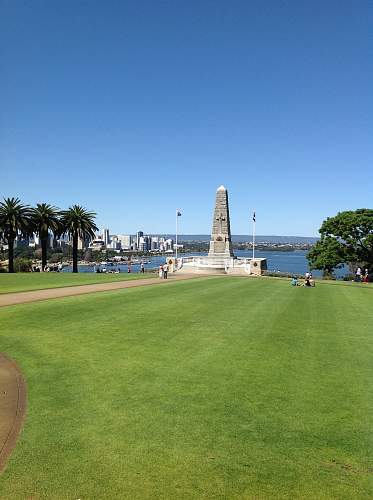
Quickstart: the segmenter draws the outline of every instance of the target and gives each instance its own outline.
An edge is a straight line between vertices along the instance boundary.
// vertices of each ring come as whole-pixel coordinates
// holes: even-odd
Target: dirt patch
[[[16,444],[17,439],[21,430],[26,411],[26,384],[21,372],[16,363],[4,354],[0,352],[0,471],[5,467],[6,463]]]

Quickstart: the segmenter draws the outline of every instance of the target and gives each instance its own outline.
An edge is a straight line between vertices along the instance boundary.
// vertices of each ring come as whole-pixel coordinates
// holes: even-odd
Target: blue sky
[[[50,202],[62,208],[77,202],[97,212],[99,226],[109,227],[112,232],[132,233],[139,229],[152,233],[174,231],[175,208],[183,209],[180,224],[182,233],[209,233],[216,188],[222,183],[229,189],[232,233],[249,233],[252,210],[256,209],[258,234],[315,235],[323,219],[341,210],[372,207],[373,166],[373,2],[275,0],[189,1],[40,1],[0,0],[1,97],[0,120],[0,196],[19,196],[25,203]]]

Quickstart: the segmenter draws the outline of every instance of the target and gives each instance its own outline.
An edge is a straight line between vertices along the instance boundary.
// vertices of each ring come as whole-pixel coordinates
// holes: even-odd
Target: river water
[[[307,258],[306,257],[308,251],[300,250],[289,252],[265,251],[255,251],[255,257],[262,257],[267,259],[267,266],[269,271],[303,274],[309,270]],[[144,264],[146,269],[151,269],[157,267],[165,262],[166,256],[158,256],[144,257],[144,261],[151,262]],[[114,266],[106,266],[108,270],[120,269],[121,272],[128,272],[128,266],[125,264],[114,264]],[[98,266],[83,265],[78,267],[80,272],[95,272]],[[252,251],[235,250],[235,255],[239,257],[252,257]],[[336,271],[336,275],[340,277],[348,273],[348,269],[344,268]],[[135,264],[131,266],[131,272],[139,272],[140,268],[140,264]],[[198,255],[203,256],[207,253],[198,253],[182,254],[182,256]],[[64,268],[63,272],[71,272],[71,266]],[[316,277],[321,275],[321,271],[314,271],[313,273]]]

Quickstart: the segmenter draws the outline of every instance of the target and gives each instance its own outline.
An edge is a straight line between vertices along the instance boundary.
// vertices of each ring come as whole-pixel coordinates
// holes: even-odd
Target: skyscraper
[[[110,242],[109,229],[103,229],[103,240],[105,244],[105,246],[108,246]]]
[[[158,250],[159,246],[159,238],[155,236],[154,236],[152,237],[151,238],[151,250]]]
[[[118,234],[117,237],[118,241],[120,241],[122,249],[130,249],[131,245],[131,237],[130,235],[126,235]]]
[[[140,238],[143,237],[144,233],[142,231],[138,231],[136,234],[136,245],[138,249],[140,246]]]

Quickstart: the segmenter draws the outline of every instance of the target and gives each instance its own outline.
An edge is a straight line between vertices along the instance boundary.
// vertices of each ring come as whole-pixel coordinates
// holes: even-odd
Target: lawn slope
[[[171,284],[167,287],[146,287],[11,307],[0,310],[0,349],[17,360],[27,379],[29,394],[28,416],[22,436],[5,472],[0,477],[0,498],[88,498],[219,498],[313,498],[360,499],[373,497],[373,390],[372,291],[364,288],[319,286],[314,289],[290,287],[288,282],[280,280],[256,280],[223,277]]]

